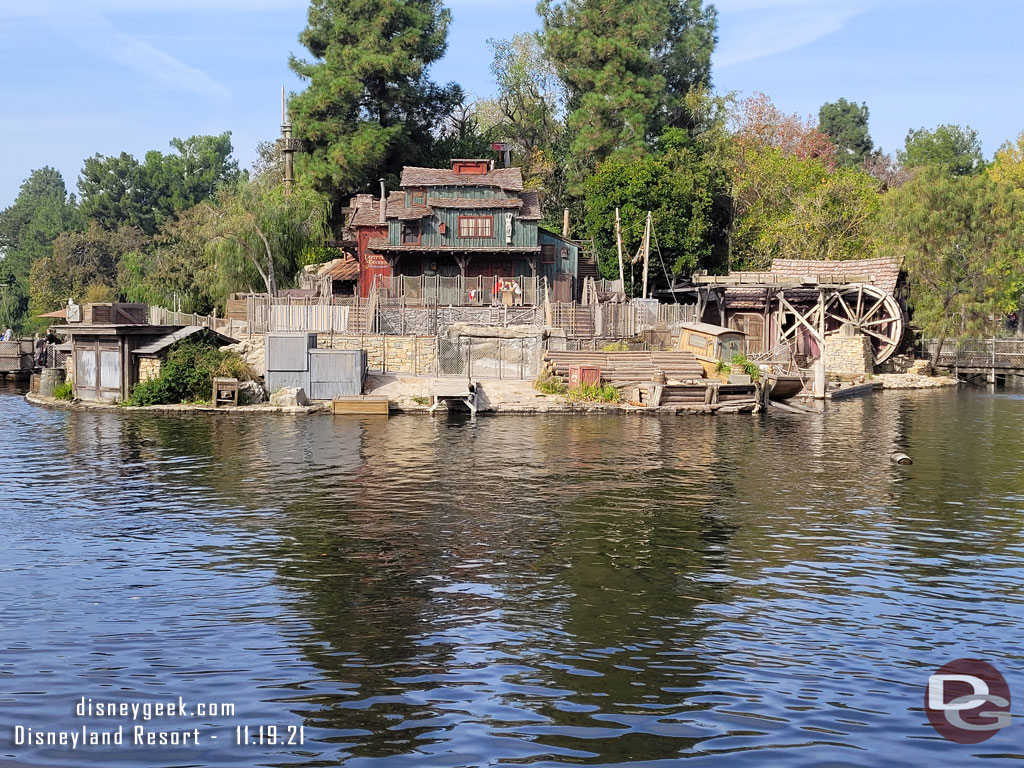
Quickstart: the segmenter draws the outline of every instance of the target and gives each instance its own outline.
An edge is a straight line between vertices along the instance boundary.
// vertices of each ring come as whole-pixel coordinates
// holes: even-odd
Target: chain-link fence
[[[437,337],[437,368],[439,376],[461,376],[473,379],[533,379],[538,375],[543,343],[535,337],[509,339],[464,337],[453,339]]]

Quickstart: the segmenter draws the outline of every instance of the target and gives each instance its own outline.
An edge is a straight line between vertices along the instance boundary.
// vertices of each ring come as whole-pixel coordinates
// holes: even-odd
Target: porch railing
[[[510,278],[492,277],[430,276],[426,275],[414,276],[399,275],[390,277],[376,276],[375,283],[382,299],[405,299],[407,305],[418,303],[446,306],[533,305],[542,304],[546,297],[546,279],[540,276],[521,276]]]

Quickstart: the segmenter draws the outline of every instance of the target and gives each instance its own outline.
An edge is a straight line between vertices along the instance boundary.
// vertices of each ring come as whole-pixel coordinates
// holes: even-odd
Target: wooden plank
[[[387,416],[389,412],[389,401],[387,397],[381,396],[365,396],[356,396],[337,398],[332,401],[332,415],[381,415]]]

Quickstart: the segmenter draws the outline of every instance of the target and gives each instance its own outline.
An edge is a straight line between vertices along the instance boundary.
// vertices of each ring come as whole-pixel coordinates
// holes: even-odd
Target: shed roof
[[[795,277],[810,275],[836,278],[834,282],[845,282],[852,276],[870,275],[874,285],[891,294],[895,291],[898,282],[900,267],[894,259],[886,257],[866,259],[831,261],[800,259],[774,259],[770,269],[771,273]]]
[[[821,278],[823,282],[843,283],[869,276],[871,283],[889,294],[894,294],[898,285],[900,270],[899,264],[889,256],[865,259],[833,261],[805,259],[774,259],[769,273],[798,279],[810,276]],[[760,288],[730,287],[725,291],[725,306],[734,310],[750,309],[758,310],[763,308],[766,300],[765,290]],[[817,290],[795,288],[785,294],[790,301],[809,301],[817,299]]]
[[[335,281],[350,281],[359,279],[359,265],[358,261],[350,256],[345,256],[328,262],[321,266],[316,274],[320,278],[328,278]]]
[[[438,186],[491,186],[513,191],[522,191],[523,187],[521,168],[508,168],[494,169],[484,174],[459,174],[450,169],[413,167],[408,166],[403,168],[400,184],[403,188]]]
[[[700,322],[682,324],[679,328],[717,337],[729,333],[743,335],[747,335],[742,331],[727,327]]]
[[[181,340],[203,333],[212,335],[224,344],[232,344],[236,341],[220,333],[204,326],[185,326],[133,350],[133,354],[141,356],[148,356],[158,354]]]

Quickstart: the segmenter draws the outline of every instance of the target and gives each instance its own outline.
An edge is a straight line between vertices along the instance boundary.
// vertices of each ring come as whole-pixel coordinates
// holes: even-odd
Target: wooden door
[[[117,343],[101,342],[89,342],[75,345],[74,376],[75,396],[83,400],[97,402],[118,402],[122,398],[121,385],[122,372],[120,347]]]
[[[747,337],[747,354],[751,355],[762,354],[766,352],[765,329],[764,317],[760,314],[748,313],[735,313],[728,319],[728,327],[745,333]]]

